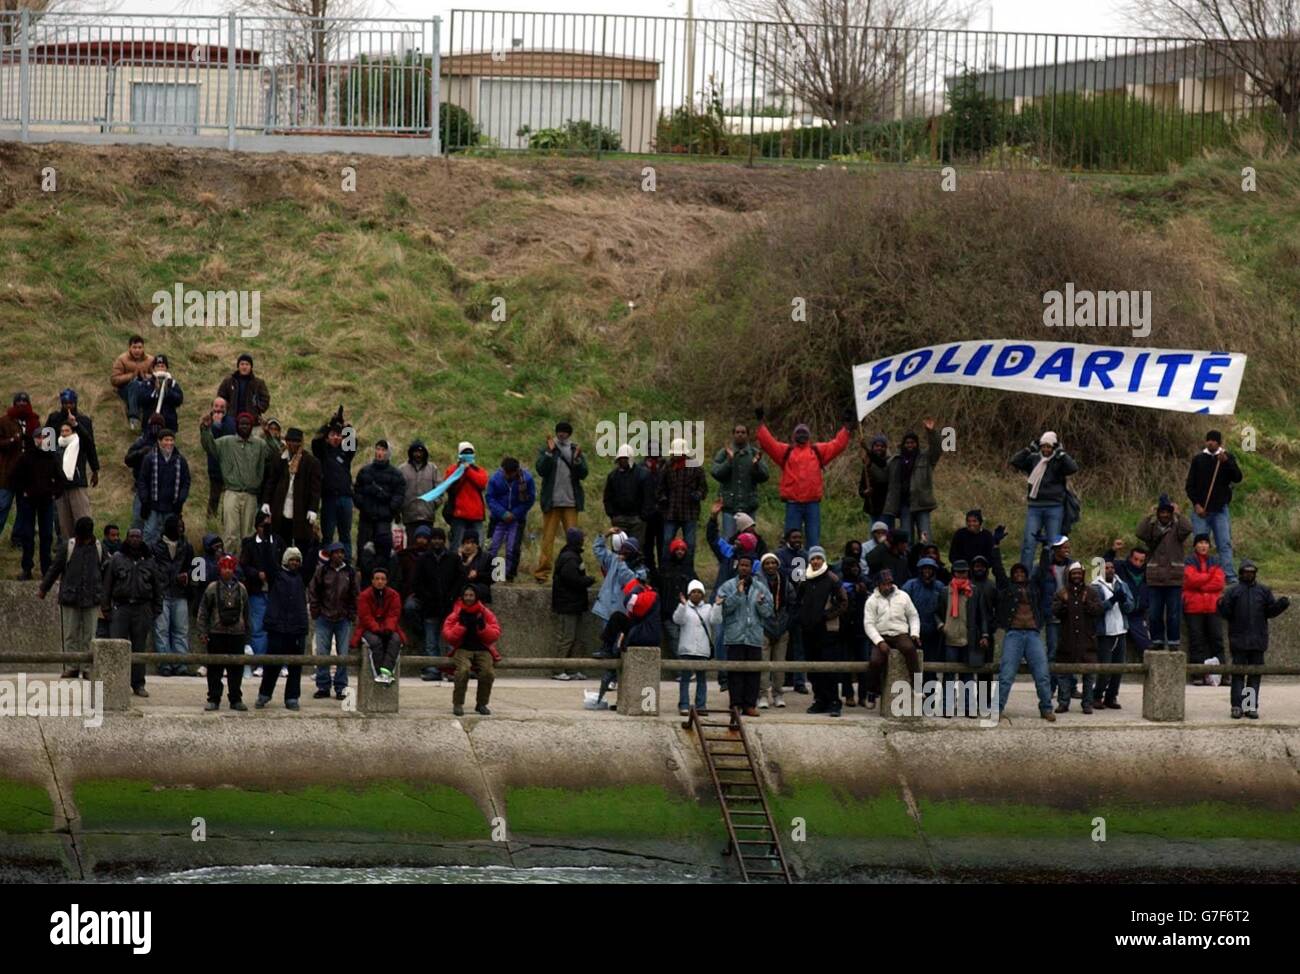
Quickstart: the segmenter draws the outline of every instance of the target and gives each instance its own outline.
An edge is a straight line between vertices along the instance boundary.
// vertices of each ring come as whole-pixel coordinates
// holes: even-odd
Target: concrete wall
[[[0,741],[0,864],[77,878],[108,872],[244,863],[430,864],[480,862],[584,865],[646,856],[728,876],[734,868],[718,855],[726,837],[697,742],[674,718],[620,718],[609,714],[472,719],[357,716],[254,721],[218,716],[161,716],[138,713],[111,716],[92,729],[75,718],[10,718]],[[1273,876],[1300,871],[1300,729],[1281,725],[1181,728],[1134,725],[1060,730],[1035,722],[990,733],[809,722],[748,724],[757,767],[783,833],[802,819],[807,841],[785,842],[787,854],[805,879],[850,876],[864,868],[893,868],[942,878],[975,868],[996,872],[1044,869],[1115,875],[1117,870],[1215,868]],[[1106,818],[1107,842],[1091,840],[1096,815]],[[205,821],[206,842],[190,838],[196,817]]]

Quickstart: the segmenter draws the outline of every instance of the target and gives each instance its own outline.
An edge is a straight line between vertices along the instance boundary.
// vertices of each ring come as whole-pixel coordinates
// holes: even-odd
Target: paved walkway
[[[521,677],[497,678],[490,705],[494,715],[516,718],[537,714],[618,721],[618,715],[584,709],[584,693],[598,690],[597,670],[590,668],[586,682],[567,682]],[[1186,688],[1186,722],[1190,724],[1259,725],[1266,723],[1300,725],[1300,682],[1263,678],[1259,721],[1231,720],[1227,686]],[[201,714],[206,697],[206,681],[199,677],[149,677],[149,699],[133,698],[133,705],[148,714]],[[277,688],[276,699],[262,711],[253,710],[259,679],[243,680],[244,701],[249,705],[248,719],[286,718],[291,719],[338,714],[344,703],[333,698],[317,700],[310,696],[315,689],[309,674],[304,674],[301,710],[296,714],[283,707],[283,680]],[[1138,680],[1121,685],[1120,710],[1099,710],[1084,716],[1076,699],[1067,714],[1058,715],[1055,727],[1148,724],[1141,719],[1142,687]],[[408,716],[434,717],[451,714],[451,682],[426,683],[413,676],[401,680],[401,714]],[[1038,717],[1034,687],[1027,678],[1019,680],[1012,691],[1007,715],[1014,726],[1049,726]],[[786,691],[787,708],[760,711],[760,721],[824,722],[836,719],[805,713],[813,698]],[[661,683],[661,717],[676,719],[677,683]],[[957,729],[981,727],[977,719],[922,717],[925,725]],[[879,711],[846,707],[838,723],[881,721]],[[727,695],[718,690],[716,680],[709,683],[708,704],[719,711],[727,707]],[[470,683],[467,712],[473,715],[474,683]],[[14,674],[0,676],[0,680],[13,680]],[[228,713],[228,706],[223,700],[222,713]]]

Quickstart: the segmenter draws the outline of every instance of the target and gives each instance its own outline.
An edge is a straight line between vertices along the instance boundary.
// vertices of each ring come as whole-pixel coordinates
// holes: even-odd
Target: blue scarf
[[[475,457],[474,453],[465,453],[458,456],[459,465],[456,470],[443,481],[427,492],[420,496],[421,501],[434,502],[441,498],[463,475],[468,466],[473,464]]]

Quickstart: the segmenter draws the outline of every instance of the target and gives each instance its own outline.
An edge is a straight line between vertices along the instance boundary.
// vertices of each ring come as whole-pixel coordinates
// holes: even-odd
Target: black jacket
[[[655,498],[652,480],[648,472],[643,466],[636,464],[623,471],[617,465],[607,477],[604,488],[603,501],[605,513],[609,518],[626,517],[648,518],[655,505]]]
[[[992,565],[994,558],[994,545],[992,533],[985,528],[973,533],[963,526],[955,532],[950,542],[949,555],[949,567],[958,560],[965,560],[970,566],[977,555],[983,555]]]
[[[463,558],[458,555],[456,559],[460,567],[456,590],[453,594],[453,598],[459,598],[464,585],[472,583],[476,590],[479,600],[485,604],[491,605],[491,590],[493,582],[493,570],[492,561],[486,549],[480,548],[479,552],[469,563],[465,563]],[[475,577],[470,579],[470,571],[475,572]]]
[[[93,542],[87,545],[75,544],[70,558],[67,541],[61,545],[53,563],[42,579],[40,590],[48,593],[58,579],[62,579],[58,600],[59,604],[85,609],[99,607],[102,601],[104,580],[102,572],[104,561],[100,556],[100,544]]]
[[[249,594],[261,594],[265,590],[258,572],[265,573],[269,582],[280,568],[285,547],[268,531],[267,537],[259,541],[256,535],[241,540],[239,552],[239,559],[242,570],[242,580]]]
[[[841,578],[829,568],[817,577],[805,579],[797,585],[799,593],[799,618],[803,630],[811,630],[823,625],[828,621],[839,617],[846,608],[847,600],[841,586]]]
[[[273,574],[268,573],[269,588],[267,606],[263,626],[266,631],[292,635],[305,635],[309,629],[306,590],[301,573],[278,567]]]
[[[667,552],[659,569],[659,600],[662,618],[666,621],[671,621],[675,611],[680,604],[680,596],[686,595],[688,585],[695,576],[691,562],[687,558],[678,559]]]
[[[114,555],[107,565],[104,575],[105,583],[101,607],[108,611],[115,605],[138,604],[150,604],[155,616],[162,612],[164,584],[158,564],[147,548],[142,545],[138,555],[133,555],[125,548]]]
[[[459,594],[455,591],[460,575],[460,561],[456,554],[445,548],[440,553],[431,547],[419,561],[416,578],[415,595],[423,617],[435,620],[440,626]]]
[[[559,553],[555,563],[555,571],[552,581],[552,611],[557,613],[576,614],[584,612],[589,608],[589,588],[595,584],[595,579],[583,570],[581,545],[575,546],[566,543]]]
[[[309,453],[302,452],[296,475],[292,477],[293,491],[293,515],[291,531],[293,540],[299,546],[312,542],[314,534],[306,513],[310,511],[319,515],[322,490],[321,464],[317,458]],[[276,525],[281,525],[283,520],[282,514],[291,479],[288,459],[277,457],[270,462],[263,482],[261,502],[269,506]]]
[[[387,461],[374,461],[362,468],[357,477],[354,487],[354,498],[360,513],[370,521],[379,522],[391,520],[400,514],[405,498],[405,479],[397,468]]]
[[[165,537],[160,537],[152,546],[152,554],[158,566],[165,598],[187,598],[189,594],[191,572],[193,567],[194,551],[192,545],[183,537],[177,540],[174,556],[170,554]],[[181,574],[185,574],[186,582],[182,584],[178,579]]]
[[[93,471],[98,472],[100,468],[99,460],[96,449],[93,423],[90,417],[78,412],[76,431],[80,437],[79,460],[78,467],[83,470],[86,465]],[[59,435],[61,424],[69,418],[65,408],[51,413],[47,418],[46,425],[52,428],[56,437]]]
[[[1228,620],[1229,649],[1233,652],[1264,651],[1268,650],[1268,620],[1278,615],[1288,607],[1290,601],[1284,597],[1280,599],[1276,598],[1268,587],[1257,582],[1251,586],[1239,581],[1224,592],[1218,602],[1218,614]]]
[[[1217,513],[1230,503],[1234,484],[1241,482],[1243,476],[1235,458],[1229,453],[1221,463],[1215,457],[1202,451],[1191,462],[1185,484],[1186,494],[1193,505],[1203,505],[1208,513]],[[1213,490],[1209,489],[1213,479]]]
[[[351,464],[356,455],[355,448],[349,450],[345,448],[347,440],[338,447],[331,446],[326,437],[326,428],[322,428],[316,437],[311,441],[311,452],[321,463],[321,494],[323,498],[352,497],[352,485]]]
[[[65,482],[56,452],[32,446],[24,450],[15,464],[12,481],[12,488],[16,494],[24,495],[35,501],[42,502],[54,500],[63,493]]]

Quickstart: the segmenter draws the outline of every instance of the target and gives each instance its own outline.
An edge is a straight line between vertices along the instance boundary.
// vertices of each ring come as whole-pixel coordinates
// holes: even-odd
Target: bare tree
[[[1132,0],[1126,18],[1141,30],[1195,39],[1204,47],[1204,72],[1208,79],[1213,65],[1226,66],[1251,81],[1256,91],[1276,104],[1283,117],[1289,141],[1295,145],[1300,114],[1300,0]]]
[[[347,50],[357,22],[373,11],[372,0],[235,0],[229,8],[250,20],[248,27],[265,63],[282,66],[291,76],[283,80],[301,91],[300,114],[309,114],[317,124],[324,124],[329,108],[329,93],[332,79],[336,84],[340,71],[330,65],[355,53]]]
[[[0,46],[8,46],[16,43],[21,39],[20,16],[23,9],[30,12],[29,21],[33,23],[45,14],[66,11],[77,13],[100,14],[111,12],[119,5],[119,0],[0,0]]]
[[[806,109],[838,126],[893,116],[908,84],[925,83],[918,65],[929,64],[939,37],[926,31],[967,26],[980,0],[726,0],[726,6],[736,17],[757,22],[745,42],[745,57],[757,67],[771,93],[791,96],[804,104]]]

